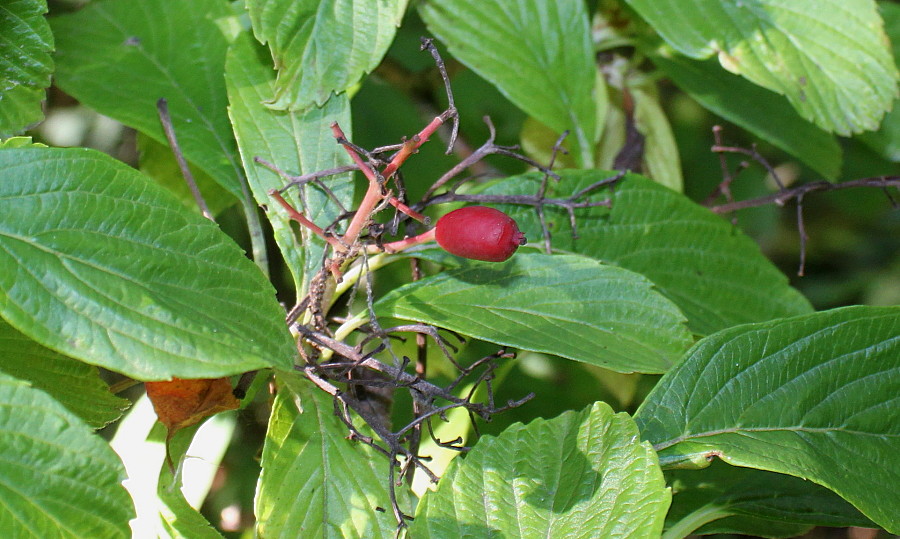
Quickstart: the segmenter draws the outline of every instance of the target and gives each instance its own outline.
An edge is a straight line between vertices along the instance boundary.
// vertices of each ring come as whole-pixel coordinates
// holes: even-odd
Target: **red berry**
[[[481,206],[471,206],[455,210],[440,218],[437,223],[435,237],[439,245],[451,254],[466,258],[485,261],[499,262],[509,259],[519,246],[526,243],[526,238],[512,218],[497,209]]]

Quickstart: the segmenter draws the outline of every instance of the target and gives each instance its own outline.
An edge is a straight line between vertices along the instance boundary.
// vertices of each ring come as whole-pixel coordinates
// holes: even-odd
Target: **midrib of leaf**
[[[779,426],[777,427],[733,427],[690,434],[678,437],[653,445],[654,449],[658,452],[683,442],[688,441],[725,434],[739,434],[762,432],[796,432],[816,434],[826,434],[838,432],[850,434],[858,436],[869,436],[882,439],[887,438],[900,438],[900,434],[895,434],[875,433],[860,431],[838,427],[816,427],[794,426]]]

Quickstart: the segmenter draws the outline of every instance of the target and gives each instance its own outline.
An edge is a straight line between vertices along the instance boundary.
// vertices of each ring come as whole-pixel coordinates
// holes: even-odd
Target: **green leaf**
[[[282,383],[277,394],[262,455],[262,470],[256,498],[257,536],[269,538],[284,537],[393,538],[396,524],[391,513],[388,489],[388,463],[385,457],[367,446],[347,440],[347,427],[337,418],[332,398],[297,375],[286,375],[279,378]],[[403,490],[398,486],[398,501],[404,502]],[[387,511],[376,511],[377,506]]]
[[[106,0],[92,3],[74,14],[54,18],[50,21],[57,41],[56,84],[84,104],[148,135],[160,143],[167,145],[156,107],[157,99],[166,98],[180,146],[186,158],[204,170],[233,195],[242,198],[240,163],[226,110],[227,101],[223,73],[227,45],[235,30],[230,6],[225,0],[195,0],[184,2],[161,0]]]
[[[243,252],[211,222],[185,208],[176,198],[129,167],[93,150],[25,148],[0,151],[0,268],[0,314],[17,329],[42,344],[74,358],[145,380],[166,379],[172,376],[200,378],[218,377],[270,366],[290,368],[295,349],[270,285]]]
[[[644,438],[653,443],[664,466],[717,456],[734,465],[764,469],[808,479],[836,491],[874,521],[894,533],[900,532],[900,499],[895,495],[900,479],[900,358],[900,308],[852,307],[728,329],[700,341],[674,369],[664,376],[635,416]]]
[[[43,119],[41,105],[54,68],[51,56],[54,39],[44,15],[47,11],[47,0],[6,0],[0,7],[0,26],[3,30],[3,37],[0,41],[0,105],[0,137],[12,135]]]
[[[464,263],[461,268],[449,270],[396,289],[376,303],[377,314],[422,322],[505,346],[553,354],[623,372],[664,373],[693,341],[676,306],[654,290],[650,282],[637,274],[583,257],[569,255],[551,256],[535,253],[520,252],[504,263]]]
[[[811,311],[809,303],[795,290],[788,286],[787,278],[764,257],[755,243],[723,219],[679,194],[638,175],[628,175],[614,190],[611,209],[597,208],[576,211],[578,238],[573,240],[568,215],[557,207],[544,208],[554,248],[580,253],[646,276],[684,313],[693,332],[704,335],[738,324],[807,313]],[[566,197],[615,173],[602,171],[571,171],[559,171],[562,178],[558,185],[551,182],[550,196]],[[535,194],[542,176],[533,173],[508,178],[493,184],[484,193],[497,194]],[[531,208],[504,206],[504,210],[514,217],[528,238],[533,240],[541,236],[540,224]],[[602,191],[587,198],[598,202],[610,196],[609,192]]]
[[[747,0],[743,1],[695,0],[686,3],[678,0],[626,0],[678,52],[695,59],[705,59],[717,54],[723,68],[746,78],[756,84],[784,95],[802,116],[829,131],[844,135],[875,129],[897,95],[897,72],[888,49],[888,42],[874,0],[821,0],[817,2],[796,3],[779,0]]]
[[[597,80],[586,7],[583,1],[529,0],[514,2],[483,2],[476,0],[431,0],[419,4],[419,11],[429,30],[445,43],[452,55],[494,85],[517,106],[543,124],[559,133],[570,130],[575,141],[574,145],[582,167],[591,167],[593,148],[600,134],[597,116],[597,96],[605,97],[602,79]]]
[[[847,502],[828,489],[797,477],[747,468],[734,467],[721,462],[715,462],[704,470],[674,470],[666,472],[666,477],[673,490],[672,505],[666,517],[667,527],[671,528],[685,522],[700,524],[705,520],[710,523],[693,528],[692,533],[739,533],[771,537],[779,524],[787,524],[794,537],[805,528],[813,525],[839,527],[857,526],[874,527],[873,523]]]
[[[668,120],[656,93],[643,88],[632,88],[631,91],[635,106],[634,115],[637,129],[645,138],[644,144],[643,167],[648,177],[678,193],[683,191],[683,180],[681,170],[681,163],[677,145]]]
[[[188,449],[198,432],[199,424],[180,431],[169,441],[168,452],[174,462],[180,463],[174,475],[168,465],[163,465],[160,470],[157,486],[157,493],[159,501],[159,516],[161,528],[172,539],[222,539],[223,535],[216,530],[199,511],[190,505],[183,492],[183,482],[184,460]]]
[[[569,412],[550,420],[538,419],[527,425],[514,424],[497,437],[483,436],[464,459],[455,459],[439,483],[437,491],[427,493],[418,506],[416,518],[410,528],[410,536],[418,538],[475,537],[551,537],[569,538],[592,537],[659,537],[670,498],[654,453],[646,443],[640,443],[634,422],[625,413],[615,414],[607,404],[599,402],[581,412]]]
[[[859,137],[862,141],[884,157],[894,162],[900,162],[900,98],[894,101],[892,110],[885,117],[878,131],[871,133],[865,133]],[[895,65],[900,65],[900,5],[890,2],[883,2],[878,4],[884,19],[886,32],[893,46],[893,53]]]
[[[783,97],[720,69],[714,60],[702,62],[674,56],[651,55],[652,62],[670,79],[705,108],[727,120],[746,129],[761,139],[776,146],[799,159],[811,168],[830,180],[834,180],[840,172],[843,151],[833,136],[801,117]]]
[[[47,145],[45,144],[33,142],[32,137],[28,136],[16,136],[18,137],[13,137],[0,141],[0,149],[4,149],[30,147],[47,147]]]
[[[101,379],[97,368],[64,356],[44,347],[22,334],[0,319],[0,372],[28,382],[34,387],[47,393],[80,418],[94,428],[100,428],[119,418],[130,403],[111,394],[107,385]]]
[[[321,266],[324,242],[305,229],[301,230],[303,242],[298,241],[286,213],[268,194],[269,190],[283,188],[287,181],[254,161],[257,156],[275,165],[281,170],[292,174],[309,173],[349,164],[349,156],[334,140],[329,125],[337,121],[349,137],[351,127],[349,102],[345,95],[333,97],[320,108],[312,108],[303,113],[278,111],[267,108],[263,103],[275,88],[275,74],[263,48],[254,42],[248,34],[242,34],[235,41],[226,60],[226,80],[230,102],[229,111],[252,193],[259,203],[266,206],[266,214],[273,227],[275,239],[288,266],[293,273],[297,291],[305,291],[308,280]],[[284,194],[285,198],[323,228],[330,224],[342,211],[318,186],[308,184],[299,188],[293,188]],[[344,174],[322,180],[347,209],[351,206],[354,185],[350,174]],[[298,195],[304,189],[306,204],[305,209]]]
[[[248,0],[247,4],[254,33],[261,43],[268,44],[278,72],[274,93],[266,94],[272,108],[283,110],[304,110],[312,106],[323,106],[333,93],[339,94],[347,90],[378,65],[392,41],[405,11],[408,0]]]
[[[0,373],[0,455],[0,526],[9,537],[61,537],[77,539],[88,537],[131,537],[128,522],[134,516],[133,504],[120,482],[125,479],[124,467],[107,443],[93,433],[87,425],[48,395],[25,382]]]

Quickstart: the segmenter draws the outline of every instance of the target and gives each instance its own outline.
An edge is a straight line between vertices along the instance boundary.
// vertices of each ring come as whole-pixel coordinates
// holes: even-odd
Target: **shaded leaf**
[[[501,345],[553,354],[623,372],[665,372],[692,342],[681,314],[673,304],[653,289],[650,282],[637,274],[583,257],[569,255],[551,256],[521,251],[505,263],[484,263],[466,262],[459,268],[446,271],[396,289],[377,302],[375,307],[378,314],[422,322]]]
[[[38,342],[80,360],[145,380],[179,377],[217,377],[270,366],[289,368],[296,352],[270,285],[237,246],[212,223],[187,209],[170,194],[129,167],[93,150],[25,148],[0,151],[0,262],[0,313],[10,324]]]
[[[388,464],[385,457],[362,444],[355,444],[347,440],[347,427],[337,418],[332,398],[297,375],[279,376],[281,384],[274,405],[262,457],[262,470],[256,498],[257,534],[265,538],[323,537],[373,539],[394,537],[396,524],[390,511],[390,500],[387,488]],[[402,488],[398,486],[398,498],[405,506]],[[376,507],[388,510],[384,512],[377,511]]]
[[[322,106],[331,96],[345,91],[378,65],[392,41],[406,8],[407,0],[248,0],[247,4],[254,34],[261,43],[268,44],[278,73],[273,92],[266,96],[273,108],[281,110],[304,110],[312,106]]]
[[[887,114],[881,123],[879,130],[873,133],[865,133],[860,137],[862,141],[884,157],[894,162],[900,162],[900,98],[894,101],[892,110]],[[900,66],[900,5],[892,2],[883,1],[878,3],[879,8],[884,19],[886,32],[893,46],[893,54],[895,65]]]
[[[658,384],[635,416],[644,438],[654,443],[664,466],[706,462],[715,455],[734,465],[759,468],[808,479],[836,491],[872,520],[894,533],[900,531],[900,500],[895,495],[900,479],[900,320],[900,308],[851,307],[804,316],[732,328],[703,339]]]
[[[303,113],[276,111],[265,106],[264,101],[274,91],[275,74],[263,48],[254,42],[248,34],[241,34],[235,41],[226,60],[226,81],[230,103],[229,110],[251,190],[258,203],[266,206],[266,214],[273,227],[275,239],[288,266],[293,274],[297,291],[305,291],[309,279],[321,266],[324,242],[305,229],[301,229],[302,243],[296,237],[285,211],[268,196],[269,189],[282,189],[287,181],[254,161],[257,156],[291,174],[309,173],[348,164],[349,157],[340,145],[336,144],[329,127],[332,122],[338,122],[350,137],[350,103],[345,95],[333,97],[320,108],[312,108]],[[284,192],[284,197],[298,209],[304,208],[305,215],[324,228],[330,224],[342,211],[317,185],[307,185]],[[346,208],[351,207],[354,184],[349,173],[322,179]],[[305,209],[298,195],[301,188],[305,191]]]
[[[654,453],[647,444],[638,442],[637,430],[632,420],[625,413],[614,414],[606,403],[599,402],[582,412],[569,412],[550,420],[538,419],[526,425],[514,424],[497,437],[483,436],[464,459],[454,459],[435,492],[427,492],[418,507],[416,518],[410,528],[410,535],[417,538],[474,537],[659,537],[670,498]]]
[[[0,371],[15,378],[25,381],[48,394],[74,414],[94,428],[100,428],[119,418],[130,403],[126,400],[113,395],[105,382],[101,379],[97,368],[65,356],[47,348],[30,339],[0,319]]]
[[[723,67],[761,86],[785,95],[800,115],[827,130],[842,135],[875,129],[897,95],[897,71],[890,56],[882,22],[873,0],[823,0],[813,3],[797,3],[780,0],[750,0],[739,2],[722,2],[718,0],[694,0],[688,3],[675,0],[626,0],[671,46],[684,55],[702,60],[716,54]]]
[[[597,113],[597,95],[604,91],[602,79],[596,77],[586,7],[584,1],[530,0],[515,2],[480,2],[476,0],[430,0],[419,4],[419,11],[429,30],[445,43],[452,55],[494,85],[518,107],[558,133],[570,130],[574,141],[573,145],[582,167],[591,167],[594,146],[600,135]]]
[[[576,211],[578,238],[573,240],[567,213],[552,206],[545,209],[554,248],[572,251],[613,264],[645,276],[685,314],[691,330],[699,334],[707,334],[738,324],[806,313],[812,311],[809,303],[799,292],[788,286],[788,280],[761,252],[755,243],[726,221],[683,196],[638,175],[628,175],[614,190],[611,209],[597,208]],[[560,171],[561,182],[552,186],[549,196],[566,197],[616,173],[601,171]],[[535,194],[542,176],[535,174],[524,174],[495,182],[484,192],[492,194]],[[521,228],[531,240],[541,237],[540,226],[532,208],[506,206],[501,208],[515,218]],[[600,191],[587,199],[598,201],[610,196],[609,191]]]
[[[3,30],[3,37],[0,41],[0,137],[14,134],[43,119],[41,104],[45,96],[45,90],[49,85],[54,66],[50,54],[53,49],[54,39],[44,15],[47,11],[47,0],[5,0],[0,8],[0,26]]]
[[[746,129],[762,140],[772,144],[799,159],[805,164],[828,179],[833,180],[839,175],[842,159],[842,150],[835,137],[802,118],[798,114],[783,97],[720,69],[714,60],[702,62],[675,56],[652,55],[651,59],[658,68],[685,92],[710,111],[735,124]]]
[[[56,84],[84,104],[148,135],[160,143],[167,145],[156,107],[157,99],[166,98],[180,146],[186,158],[204,170],[233,195],[242,198],[240,163],[226,110],[227,101],[223,76],[226,48],[237,27],[229,18],[233,16],[229,3],[223,0],[199,0],[172,2],[165,0],[107,0],[92,3],[75,13],[51,19],[51,23],[56,40]]]
[[[666,517],[668,527],[687,520],[696,519],[697,515],[706,515],[703,519],[711,522],[694,529],[692,533],[740,533],[767,537],[780,536],[795,536],[812,525],[840,527],[856,526],[873,527],[873,523],[847,502],[828,489],[814,483],[793,476],[753,469],[730,466],[721,462],[715,462],[704,470],[673,470],[666,472],[666,477],[673,490],[672,505]],[[786,525],[784,531],[778,531],[782,524]]]
[[[106,442],[94,434],[88,426],[48,395],[25,382],[0,373],[0,433],[0,506],[0,526],[10,537],[63,537],[72,538],[97,537],[131,537],[128,522],[134,515],[133,503],[120,482],[125,479],[124,467]]]

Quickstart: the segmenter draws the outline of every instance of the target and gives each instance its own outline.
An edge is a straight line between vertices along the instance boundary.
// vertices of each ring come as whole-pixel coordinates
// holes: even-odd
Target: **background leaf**
[[[558,133],[570,129],[582,167],[591,167],[593,148],[599,137],[596,99],[606,100],[602,80],[597,80],[585,3],[579,0],[528,0],[516,2],[480,2],[476,0],[430,0],[419,4],[419,12],[431,32],[446,44],[452,55],[493,84],[518,107]]]
[[[834,180],[840,172],[842,159],[842,150],[834,137],[798,115],[797,111],[782,97],[723,70],[712,60],[703,62],[675,56],[652,55],[651,59],[656,66],[681,89],[710,111],[735,124],[746,129],[759,138],[778,147],[799,159],[805,164],[828,179]]]
[[[56,40],[56,82],[62,89],[93,109],[140,131],[167,146],[156,107],[157,99],[166,98],[179,142],[186,158],[200,167],[235,196],[243,198],[240,180],[242,173],[226,110],[227,100],[222,75],[228,43],[237,30],[230,7],[225,0],[198,0],[175,2],[163,0],[107,0],[93,3],[73,14],[52,18],[51,23]]]
[[[136,144],[139,157],[138,161],[141,172],[150,177],[177,196],[188,208],[199,213],[200,210],[187,184],[179,167],[174,154],[169,147],[142,133],[138,132],[136,136]],[[225,209],[236,203],[234,196],[223,188],[201,169],[194,165],[188,164],[194,179],[212,215],[217,216]]]
[[[387,488],[387,459],[363,444],[355,444],[347,440],[347,427],[337,418],[331,397],[296,375],[279,376],[281,384],[274,405],[262,457],[262,469],[256,500],[257,534],[265,538],[323,537],[373,539],[394,537],[396,524],[390,511],[390,500]],[[398,486],[398,498],[404,511],[408,511],[402,489]],[[377,506],[387,511],[376,511]]]
[[[614,414],[606,403],[599,402],[582,412],[569,412],[550,420],[538,419],[527,425],[514,424],[497,437],[483,436],[464,459],[455,459],[434,492],[428,492],[418,506],[416,519],[410,528],[410,536],[419,538],[474,537],[659,537],[670,498],[653,452],[648,446],[637,441],[637,431],[632,420],[624,413]]]
[[[876,526],[850,504],[831,491],[814,483],[792,476],[748,468],[734,467],[718,461],[703,470],[673,470],[666,472],[666,478],[673,490],[672,504],[666,518],[668,528],[684,522],[702,523],[703,519],[710,523],[693,529],[692,533],[738,533],[771,537],[776,535],[791,537],[798,535],[812,525],[840,527],[854,526],[871,527]]]
[[[822,0],[818,2],[798,4],[781,0],[749,0],[741,2],[722,2],[718,0],[696,0],[687,3],[676,0],[625,0],[677,51],[696,60],[717,55],[722,66],[761,86],[785,95],[802,116],[827,130],[842,135],[875,129],[897,95],[897,72],[889,52],[881,18],[878,14],[874,0]]]
[[[23,381],[27,381],[30,385],[47,393],[74,414],[94,428],[100,428],[119,418],[124,410],[130,405],[129,401],[115,396],[111,393],[106,383],[102,381],[97,368],[57,353],[40,345],[16,330],[0,318],[0,372]]]
[[[664,466],[680,461],[698,461],[717,455],[730,464],[774,471],[808,479],[834,490],[878,524],[895,534],[900,530],[900,500],[894,495],[900,480],[900,353],[900,308],[848,307],[799,317],[731,328],[702,340],[656,386],[635,417],[644,438],[653,442]]]
[[[265,204],[268,219],[272,225],[275,239],[287,264],[294,276],[297,291],[304,291],[309,278],[321,267],[324,242],[301,227],[302,243],[298,240],[285,212],[268,194],[269,189],[282,189],[287,181],[253,160],[258,156],[291,174],[309,173],[351,163],[349,157],[333,137],[329,125],[338,121],[347,136],[351,136],[350,108],[347,95],[335,96],[320,108],[312,108],[302,113],[271,110],[263,102],[275,89],[275,75],[264,48],[254,42],[249,34],[242,34],[236,40],[228,55],[226,66],[226,79],[230,103],[229,110],[251,190],[259,204]],[[324,228],[343,211],[320,189],[313,184],[284,192],[284,197],[298,209],[305,208],[304,214]],[[354,185],[350,173],[322,179],[346,208],[351,207]],[[301,188],[305,194],[305,207],[298,196]]]
[[[168,193],[126,165],[92,150],[27,148],[0,151],[0,256],[0,313],[13,326],[40,343],[78,359],[142,379],[218,377],[270,366],[290,368],[295,350],[270,284],[229,238],[211,222],[190,211]]]
[[[133,505],[121,482],[125,477],[124,467],[109,446],[78,418],[46,394],[25,382],[0,373],[0,430],[0,500],[0,526],[10,537],[118,537],[125,538],[130,536],[128,520],[134,516]]]
[[[247,4],[254,34],[261,43],[268,44],[278,73],[273,93],[266,96],[274,109],[304,110],[312,106],[322,106],[334,94],[343,93],[379,64],[393,38],[405,11],[408,0],[248,0]]]
[[[652,289],[651,283],[637,274],[582,257],[567,255],[554,256],[521,252],[503,264],[466,262],[458,269],[448,270],[394,290],[376,303],[376,311],[381,315],[419,321],[501,345],[553,354],[623,372],[665,372],[691,343],[682,315],[674,305]]]
[[[45,90],[49,85],[54,66],[50,55],[54,45],[54,39],[44,15],[47,11],[47,0],[5,0],[0,8],[0,26],[3,30],[3,37],[0,41],[0,105],[0,137],[12,135],[43,119],[41,104],[45,96]]]
[[[739,324],[811,312],[809,302],[787,284],[787,278],[764,257],[755,243],[726,221],[683,196],[638,175],[628,175],[614,190],[611,209],[597,208],[576,211],[578,238],[573,241],[568,215],[557,208],[545,208],[554,248],[572,251],[613,264],[645,276],[685,314],[691,331],[703,335]],[[565,197],[616,173],[601,171],[561,171],[562,180],[557,184],[551,183],[551,196]],[[494,194],[535,194],[542,176],[531,173],[510,177],[493,184],[484,192]],[[541,236],[539,223],[532,208],[505,206],[504,210],[514,217],[528,238],[534,240]],[[610,196],[608,191],[600,191],[588,200],[602,200]]]

